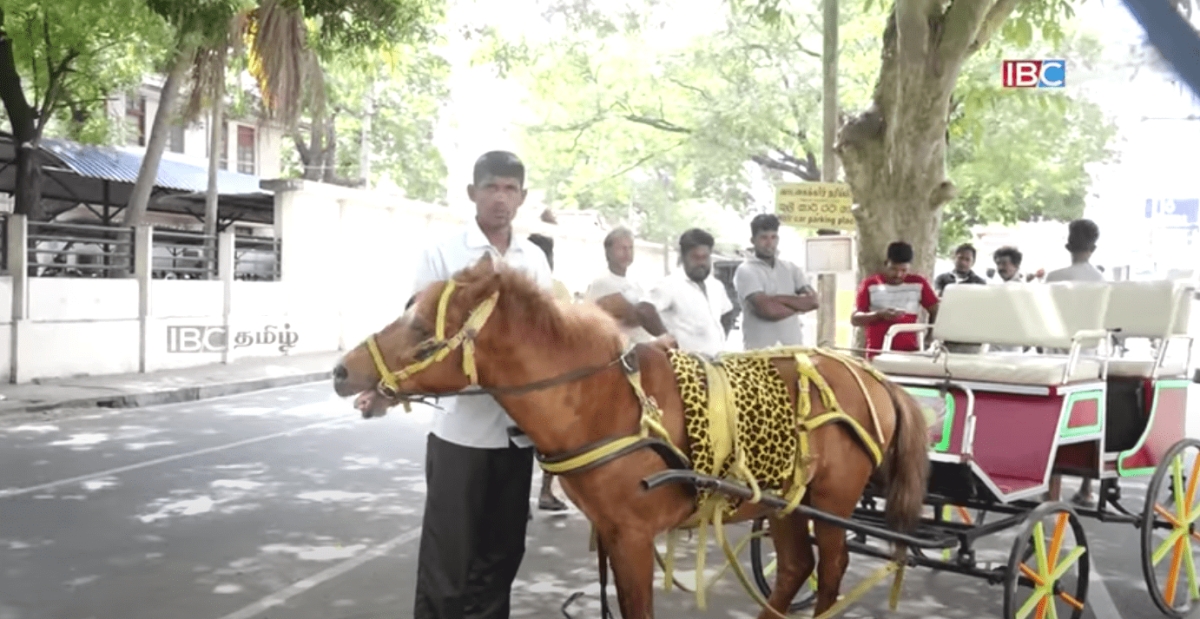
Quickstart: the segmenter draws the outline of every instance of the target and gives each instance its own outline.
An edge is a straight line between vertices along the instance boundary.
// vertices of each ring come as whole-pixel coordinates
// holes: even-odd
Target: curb
[[[37,403],[4,411],[5,413],[24,412],[40,412],[60,408],[78,408],[89,407],[112,408],[130,408],[202,400],[309,383],[331,380],[332,371],[323,371],[296,375],[280,376],[226,383],[217,383],[112,396],[99,396]]]

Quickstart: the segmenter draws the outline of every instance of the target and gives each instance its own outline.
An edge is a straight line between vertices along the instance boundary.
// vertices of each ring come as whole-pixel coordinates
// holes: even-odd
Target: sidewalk
[[[0,384],[0,415],[21,412],[35,412],[68,407],[134,407],[204,399],[312,382],[330,380],[333,366],[343,352],[324,352],[273,358],[239,360],[229,364],[214,364],[189,368],[142,373],[108,375],[53,379],[24,384]]]

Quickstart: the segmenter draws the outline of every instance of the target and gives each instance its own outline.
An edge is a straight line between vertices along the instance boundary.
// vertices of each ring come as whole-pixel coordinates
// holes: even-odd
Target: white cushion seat
[[[1131,377],[1150,378],[1156,363],[1154,359],[1113,357],[1109,360],[1108,375],[1118,377]],[[1158,373],[1159,377],[1177,377],[1187,375],[1187,365],[1183,359],[1167,357]]]
[[[898,353],[883,353],[873,358],[872,365],[886,374],[896,376],[914,376],[934,378],[949,378],[953,380],[1044,386],[1061,384],[1069,361],[1066,356],[1030,355],[1007,353],[945,353],[939,356]],[[1067,379],[1068,383],[1100,379],[1101,363],[1093,359],[1079,358]]]

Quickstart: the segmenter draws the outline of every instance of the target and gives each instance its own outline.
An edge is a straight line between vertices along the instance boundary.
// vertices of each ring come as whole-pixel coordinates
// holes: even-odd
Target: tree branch
[[[624,116],[625,120],[639,124],[642,124],[657,129],[668,132],[684,134],[691,134],[694,130],[680,126],[660,118],[655,118],[632,114]]]
[[[984,17],[992,6],[992,0],[953,0],[945,15],[943,35],[939,48],[939,54],[944,64],[959,64],[968,52],[968,47],[975,41]],[[1006,3],[1011,0],[998,0],[997,5]],[[1007,11],[1011,12],[1012,6]]]
[[[792,174],[806,181],[815,182],[820,180],[821,176],[815,161],[815,154],[808,153],[809,161],[802,161],[790,156],[784,155],[795,163],[784,161],[779,161],[766,155],[751,155],[750,160],[763,167]]]
[[[937,13],[937,6],[933,0],[897,0],[895,6],[897,33],[897,54],[901,67],[919,66],[925,62],[929,49],[930,19]],[[956,4],[967,0],[956,0]]]
[[[967,55],[973,54],[988,44],[991,39],[1022,0],[998,0],[986,14],[973,42],[967,48]]]

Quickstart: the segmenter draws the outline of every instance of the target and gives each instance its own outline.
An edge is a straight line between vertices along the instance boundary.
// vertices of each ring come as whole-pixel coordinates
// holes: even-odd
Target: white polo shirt
[[[649,300],[657,309],[669,334],[675,337],[681,349],[711,355],[715,355],[725,349],[726,338],[724,329],[720,322],[721,316],[733,310],[733,306],[722,283],[710,275],[704,282],[704,290],[681,270],[664,278],[649,292]]]
[[[553,277],[544,253],[538,246],[514,234],[509,248],[503,255],[489,242],[473,218],[464,231],[425,249],[417,267],[414,282],[414,294],[436,281],[448,280],[457,272],[475,265],[486,254],[491,254],[494,261],[503,262],[528,274],[544,289],[553,290]],[[446,441],[467,447],[484,448],[506,448],[511,442],[507,429],[516,425],[494,397],[483,395],[461,398],[453,397],[443,398],[439,404],[446,410],[434,410],[433,434]],[[529,446],[527,439],[522,439],[518,446]]]

